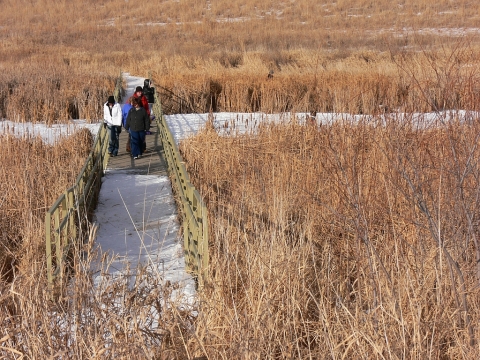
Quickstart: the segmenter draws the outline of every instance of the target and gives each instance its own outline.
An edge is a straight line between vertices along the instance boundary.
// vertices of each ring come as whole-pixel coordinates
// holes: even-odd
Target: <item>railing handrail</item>
[[[207,209],[199,193],[190,182],[190,177],[185,167],[185,163],[180,153],[177,145],[163,114],[160,100],[156,91],[154,97],[153,112],[156,116],[158,130],[160,134],[168,168],[175,189],[180,199],[180,204],[182,212],[182,222],[184,238],[184,252],[187,271],[193,273],[197,280],[200,288],[204,285],[208,278],[209,255],[208,250],[208,216]]]
[[[45,218],[47,277],[50,290],[53,290],[54,281],[59,277],[63,276],[65,261],[67,254],[72,242],[77,239],[76,222],[82,220],[86,212],[91,211],[93,202],[98,192],[101,180],[106,163],[105,158],[108,142],[107,137],[108,133],[103,126],[100,126],[92,149],[73,186],[67,189],[53,204],[46,213]],[[54,225],[52,228],[52,217],[54,220]]]
[[[90,152],[85,162],[76,179],[75,184],[66,190],[64,194],[61,194],[58,198],[45,214],[45,228],[47,277],[49,290],[52,291],[55,280],[59,277],[62,278],[65,269],[66,259],[70,248],[73,242],[77,240],[77,221],[79,223],[88,217],[88,212],[93,210],[93,206],[99,191],[103,174],[107,163],[106,159],[106,155],[108,143],[108,131],[102,126],[100,126]],[[122,72],[116,81],[114,95],[117,101],[121,101],[122,89]],[[54,223],[52,227],[52,217]]]

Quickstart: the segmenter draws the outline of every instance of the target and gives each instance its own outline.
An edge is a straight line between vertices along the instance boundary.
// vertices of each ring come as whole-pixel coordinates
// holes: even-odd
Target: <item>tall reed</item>
[[[2,166],[0,170],[0,190],[1,196],[0,219],[0,228],[2,248],[0,250],[0,267],[2,275],[9,281],[13,280],[14,273],[23,273],[34,280],[42,272],[45,260],[45,232],[44,225],[45,213],[58,197],[68,187],[73,185],[93,142],[93,137],[87,129],[78,131],[70,137],[61,139],[54,145],[45,144],[40,137],[33,137],[27,134],[24,138],[18,138],[8,133],[1,135],[2,149],[0,156]]]
[[[197,323],[197,333],[211,358],[457,358],[474,358],[478,356],[478,285],[480,281],[477,233],[478,181],[478,118],[464,123],[458,119],[433,127],[423,118],[388,116],[386,126],[380,122],[338,123],[327,126],[288,124],[259,126],[258,135],[221,137],[212,128],[184,142],[181,147],[194,183],[204,196],[210,213],[212,238],[210,246],[211,279],[204,294],[201,315]]]

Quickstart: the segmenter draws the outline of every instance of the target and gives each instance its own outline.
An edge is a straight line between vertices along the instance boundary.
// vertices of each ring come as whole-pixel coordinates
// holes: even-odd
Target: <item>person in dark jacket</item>
[[[130,131],[131,145],[131,153],[134,159],[140,158],[143,153],[143,144],[145,141],[145,132],[149,130],[150,126],[150,119],[145,109],[142,105],[141,99],[137,98],[134,103],[134,107],[129,112],[126,120],[126,124],[125,129]]]
[[[133,95],[134,98],[137,98],[141,99],[141,106],[143,106],[147,112],[148,115],[150,119],[150,122],[152,122],[151,116],[151,112],[149,102],[146,96],[143,92],[143,88],[141,86],[137,86]],[[151,133],[148,131],[145,133],[148,135]]]
[[[143,89],[141,86],[137,86],[134,94],[133,95],[134,98],[138,98],[141,99],[141,106],[143,106],[144,107],[146,111],[148,116],[150,117],[150,110],[149,103],[147,98],[143,93]]]
[[[144,82],[143,91],[143,95],[145,95],[147,99],[149,104],[152,103],[154,103],[154,100],[155,88],[151,86],[152,84],[151,80],[149,79],[145,79]],[[152,117],[152,113],[150,113],[151,118]]]

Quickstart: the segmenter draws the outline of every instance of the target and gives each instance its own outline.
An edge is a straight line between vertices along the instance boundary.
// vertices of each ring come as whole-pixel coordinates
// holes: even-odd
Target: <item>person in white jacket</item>
[[[119,136],[122,130],[122,109],[120,104],[116,102],[114,96],[109,96],[108,100],[104,105],[104,127],[108,128],[109,134],[109,142],[108,153],[113,156],[117,156],[119,148]]]

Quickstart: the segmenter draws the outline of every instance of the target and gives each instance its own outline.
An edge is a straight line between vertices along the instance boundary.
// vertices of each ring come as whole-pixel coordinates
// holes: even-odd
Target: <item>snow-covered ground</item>
[[[377,125],[386,125],[393,121],[400,121],[404,123],[409,123],[415,127],[420,128],[424,128],[434,126],[438,126],[445,122],[455,119],[462,121],[472,121],[480,116],[478,112],[459,110],[426,113],[417,113],[409,114],[398,112],[386,113],[380,116],[364,115],[354,115],[346,113],[317,113],[313,119],[309,113],[296,113],[268,114],[259,112],[255,113],[214,113],[210,115],[208,113],[202,114],[182,114],[166,115],[165,118],[172,134],[177,143],[190,136],[194,136],[200,129],[204,128],[211,115],[213,125],[219,134],[226,136],[236,134],[254,133],[260,124],[271,123],[287,123],[292,121],[296,121],[301,124],[307,121],[313,121],[318,125],[327,125],[335,122],[352,123],[357,123],[362,121]]]
[[[40,136],[47,144],[54,144],[60,137],[67,137],[74,133],[77,130],[81,128],[86,128],[90,130],[94,136],[96,136],[101,123],[88,123],[84,120],[72,120],[65,124],[55,124],[50,126],[40,123],[17,123],[7,120],[0,120],[0,133],[6,133],[21,137],[33,137]]]

